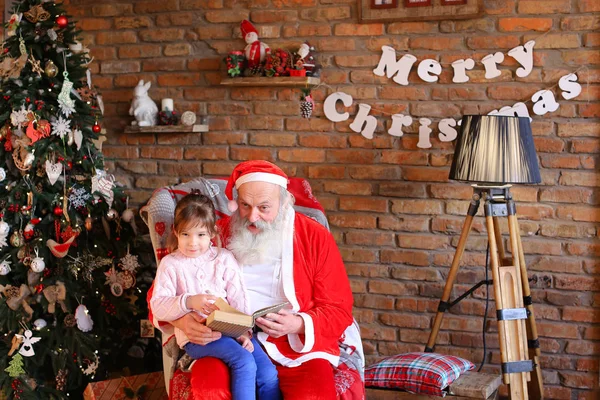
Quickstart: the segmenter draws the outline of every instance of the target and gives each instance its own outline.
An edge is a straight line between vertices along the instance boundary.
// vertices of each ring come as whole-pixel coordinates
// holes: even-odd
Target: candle
[[[162,99],[161,104],[161,110],[164,111],[172,111],[174,110],[173,103],[173,99],[169,98],[164,98],[166,99]]]

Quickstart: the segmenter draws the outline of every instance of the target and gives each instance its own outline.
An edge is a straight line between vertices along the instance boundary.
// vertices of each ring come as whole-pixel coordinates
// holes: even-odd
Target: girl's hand
[[[205,294],[200,294],[198,295],[194,295],[187,297],[186,302],[186,306],[190,309],[192,309],[205,315],[208,315],[219,308],[213,304],[217,297],[213,295]]]
[[[246,334],[241,336],[236,340],[242,345],[242,347],[250,352],[253,352],[254,348],[253,343],[252,343],[250,338],[249,335]]]

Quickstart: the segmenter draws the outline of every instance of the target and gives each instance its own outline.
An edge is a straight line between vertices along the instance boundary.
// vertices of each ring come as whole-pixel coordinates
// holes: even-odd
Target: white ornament
[[[556,111],[559,107],[559,105],[556,101],[553,92],[549,90],[541,90],[535,93],[534,93],[531,99],[534,103],[533,110],[536,115],[543,115],[547,113]]]
[[[335,92],[327,97],[324,103],[324,114],[330,121],[335,122],[339,122],[346,121],[349,117],[349,112],[342,113],[338,113],[336,109],[336,103],[340,99],[345,107],[350,107],[353,102],[352,96],[342,92]]]
[[[68,79],[68,73],[65,69],[63,72],[64,81],[61,90],[60,94],[58,96],[58,102],[63,113],[68,117],[74,111],[74,107],[75,103],[70,97],[70,92],[73,87],[73,83]]]
[[[438,75],[440,75],[442,71],[441,64],[437,60],[429,59],[425,59],[419,63],[418,70],[417,68],[418,75],[422,80],[428,82],[432,83],[438,81]]]
[[[349,126],[352,130],[356,132],[360,132],[362,136],[368,139],[373,139],[373,134],[377,126],[377,119],[369,114],[371,106],[361,103],[357,114],[353,122]],[[363,130],[363,125],[365,126]]]
[[[0,262],[0,275],[3,276],[8,275],[6,274],[10,273],[11,269],[10,267],[11,261],[6,260],[2,260],[4,261]]]
[[[186,111],[182,113],[181,117],[181,121],[182,125],[189,126],[190,126],[194,125],[197,119],[196,115],[194,112],[190,111]]]
[[[93,326],[93,321],[89,315],[89,312],[85,305],[81,304],[77,308],[75,312],[75,316],[77,323],[78,328],[83,332],[88,332],[92,330]]]
[[[443,142],[450,142],[457,138],[457,130],[453,128],[458,124],[455,120],[451,118],[445,118],[440,121],[438,127],[440,131],[438,138]]]
[[[32,331],[28,329],[24,333],[24,335],[16,334],[16,336],[24,341],[18,353],[26,357],[30,357],[35,355],[32,345],[37,342],[41,340],[41,337],[32,337],[33,335]]]
[[[97,170],[97,174],[92,178],[92,193],[98,192],[102,194],[107,201],[110,208],[114,199],[114,193],[112,189],[114,185],[114,176],[108,174],[103,170]]]
[[[572,73],[561,77],[558,84],[560,89],[564,91],[561,94],[564,99],[568,100],[577,97],[581,93],[582,89],[581,85],[578,82],[578,76],[574,73]]]
[[[485,76],[486,79],[492,79],[501,75],[501,71],[497,68],[497,64],[503,62],[504,58],[504,54],[500,52],[496,52],[495,54],[490,54],[484,57],[481,61],[484,65],[486,71]]]
[[[35,156],[32,153],[28,152],[27,153],[23,161],[24,166],[27,167],[31,166],[34,160],[35,160]]]
[[[389,46],[382,46],[382,54],[378,66],[373,71],[374,74],[378,76],[383,76],[387,74],[388,79],[394,76],[393,81],[402,85],[408,85],[408,77],[411,69],[417,59],[414,55],[408,54],[403,55],[401,59],[397,61],[396,58],[396,53],[395,49]]]
[[[10,115],[11,123],[14,126],[18,126],[20,127],[27,119],[28,109],[27,111],[23,105],[20,110],[13,110]]]
[[[134,216],[134,214],[133,210],[129,209],[126,209],[122,214],[121,219],[122,217],[122,220],[128,223],[129,223],[133,220]]]
[[[121,269],[134,273],[139,267],[138,256],[127,253],[125,256],[120,259],[120,265]]]
[[[6,240],[8,236],[8,234],[10,230],[10,226],[5,221],[1,220],[0,221],[0,247],[6,246],[7,245],[7,241]]]
[[[4,168],[0,167],[0,182],[4,180],[5,179],[7,175],[6,176],[6,172]]]
[[[398,114],[394,114],[392,117],[392,125],[388,131],[388,134],[393,135],[391,136],[399,137],[403,136],[402,126],[406,126],[406,127],[411,125],[413,121],[412,117],[409,115]]]
[[[35,257],[31,262],[30,267],[33,272],[40,273],[44,271],[45,267],[45,263],[42,257]]]
[[[432,147],[430,140],[430,136],[432,129],[428,127],[432,121],[426,118],[422,118],[418,120],[420,124],[419,129],[419,140],[416,147],[423,148],[428,148]]]
[[[59,116],[57,120],[51,123],[53,128],[52,133],[54,135],[60,136],[61,139],[71,131],[70,125],[71,121],[67,119],[63,119],[63,117]]]
[[[523,66],[516,70],[516,75],[519,77],[524,77],[528,76],[531,72],[533,67],[533,49],[535,45],[535,41],[530,40],[523,46],[518,46],[508,51],[508,56],[513,58]]]
[[[83,139],[83,135],[81,130],[77,129],[74,129],[72,132],[73,138],[78,150],[80,150],[82,143]]]
[[[148,92],[151,85],[151,81],[144,84],[144,80],[140,80],[135,88],[134,87],[133,100],[128,114],[135,117],[136,121],[132,121],[132,125],[147,126],[155,126],[157,122],[158,108],[154,101],[149,97]]]
[[[53,163],[48,160],[46,160],[45,165],[46,172],[50,181],[51,185],[54,185],[62,173],[63,167],[62,163]]]
[[[97,357],[96,357],[94,362],[89,364],[82,372],[86,375],[94,375],[99,365],[99,361]]]
[[[474,68],[475,64],[474,60],[470,58],[466,59],[460,59],[455,61],[451,64],[454,71],[453,82],[456,83],[463,83],[468,82],[470,78],[466,74],[466,70],[470,70]]]
[[[41,318],[40,319],[36,319],[33,323],[33,325],[36,330],[40,330],[47,326],[47,321]]]

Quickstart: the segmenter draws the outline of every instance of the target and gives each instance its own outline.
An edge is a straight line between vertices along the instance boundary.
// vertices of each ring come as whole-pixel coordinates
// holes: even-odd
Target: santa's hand
[[[277,338],[289,334],[304,334],[304,322],[303,318],[296,314],[295,314],[288,310],[283,309],[276,313],[270,313],[256,320],[256,324],[266,333],[270,336]]]
[[[183,331],[190,341],[197,344],[206,345],[222,337],[220,332],[213,331],[205,325],[206,319],[192,312],[191,312],[176,320],[171,322],[171,324]]]

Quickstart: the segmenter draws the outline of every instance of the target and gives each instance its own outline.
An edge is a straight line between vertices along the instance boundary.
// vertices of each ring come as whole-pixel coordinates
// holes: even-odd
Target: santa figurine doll
[[[270,49],[268,45],[258,40],[258,32],[254,26],[247,20],[243,20],[241,23],[241,31],[247,45],[244,50],[246,58],[248,62],[248,67],[252,67],[260,65],[265,60],[266,56],[270,53]]]

